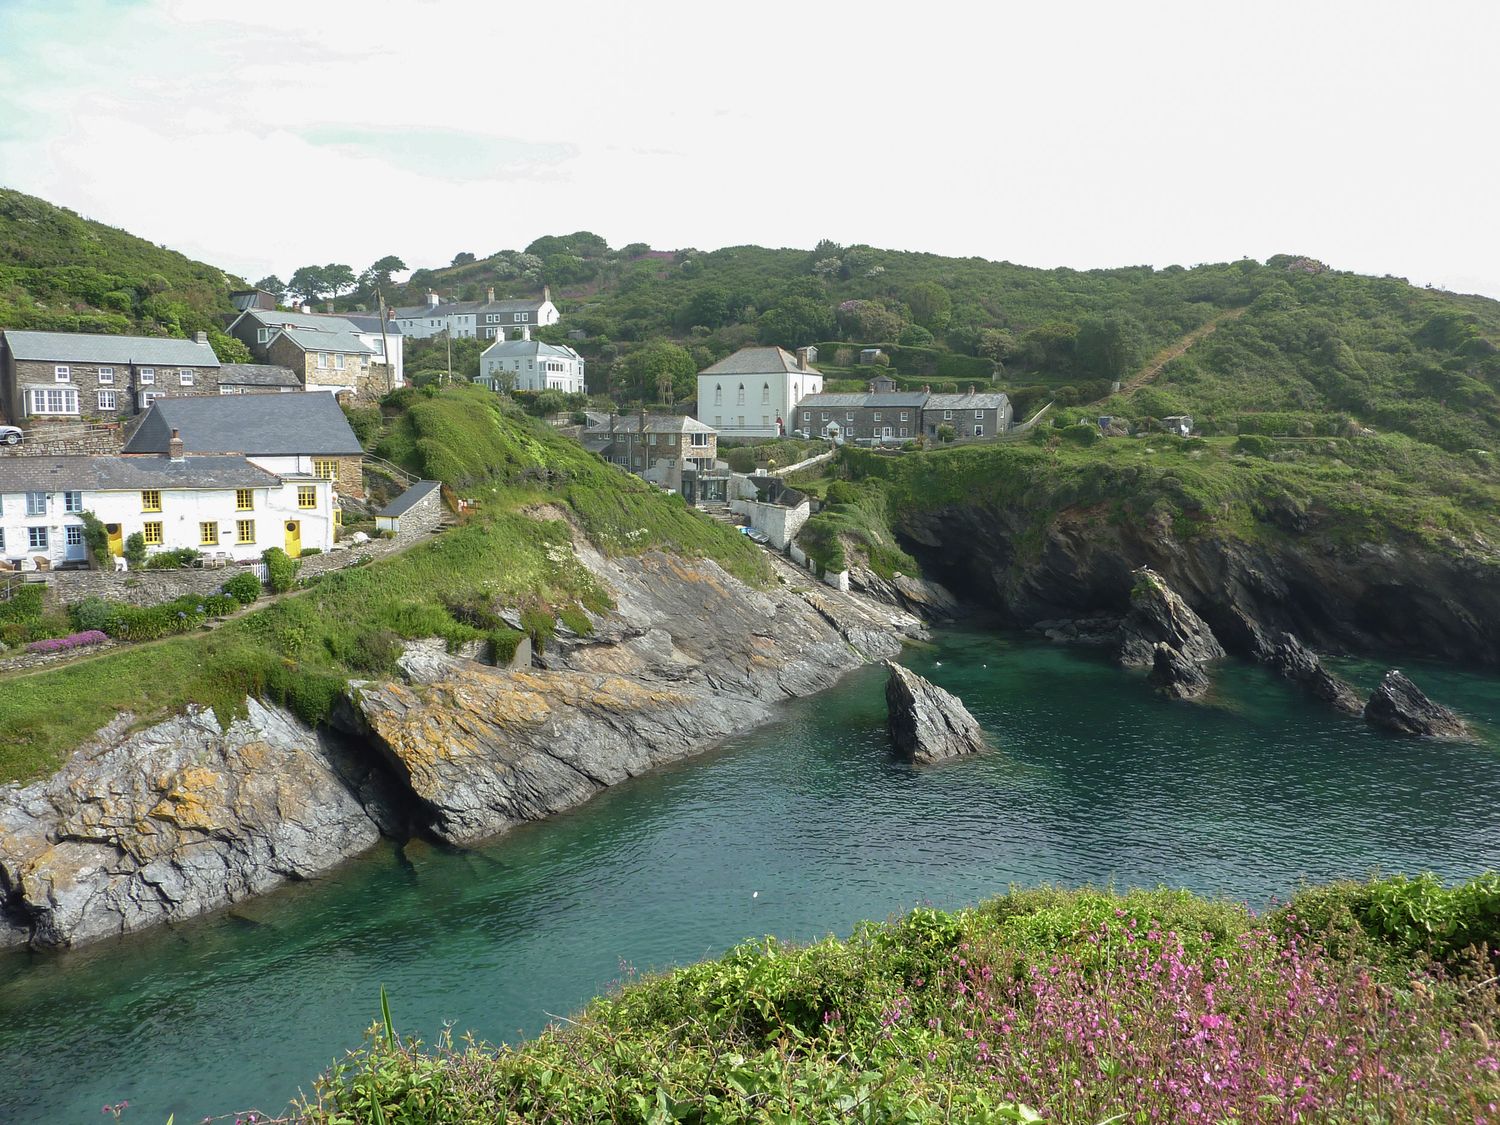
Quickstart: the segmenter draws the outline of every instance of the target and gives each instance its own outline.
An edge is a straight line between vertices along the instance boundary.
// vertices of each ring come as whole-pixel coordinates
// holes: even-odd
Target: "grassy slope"
[[[73,748],[118,712],[130,711],[142,724],[179,710],[189,702],[213,706],[224,719],[240,708],[247,693],[286,703],[309,722],[324,717],[346,679],[387,673],[404,637],[440,636],[453,643],[486,638],[501,628],[492,611],[495,605],[517,606],[542,639],[557,614],[605,608],[608,598],[573,556],[568,525],[529,517],[522,509],[540,502],[567,505],[596,544],[608,553],[629,554],[656,547],[715,559],[749,582],[766,581],[767,569],[759,547],[608,465],[541,425],[504,409],[494,394],[463,386],[434,397],[416,395],[409,409],[395,414],[386,448],[416,468],[482,498],[482,516],[396,557],[326,576],[312,589],[205,633],[114,652],[66,666],[0,681],[0,780],[26,779],[53,771]]]
[[[213,314],[229,310],[228,291],[239,280],[214,267],[17,191],[0,188],[0,327],[121,334],[137,332],[174,335],[219,328]]]
[[[1493,937],[1500,922],[1500,879],[1490,876],[1451,890],[1429,879],[1312,888],[1267,917],[1179,892],[1021,891],[955,914],[922,908],[896,921],[798,949],[764,938],[723,956],[630,985],[563,1026],[517,1047],[395,1041],[381,1030],[324,1078],[306,1116],[325,1125],[371,1120],[442,1125],[497,1120],[592,1122],[906,1122],[1030,1120],[1008,1106],[1021,1099],[1058,1123],[1153,1120],[1284,1121],[1294,1105],[1301,1120],[1442,1122],[1479,1119],[1500,1091],[1491,1039],[1500,1029],[1492,953],[1471,958],[1459,951]],[[1412,984],[1433,958],[1444,967]]]

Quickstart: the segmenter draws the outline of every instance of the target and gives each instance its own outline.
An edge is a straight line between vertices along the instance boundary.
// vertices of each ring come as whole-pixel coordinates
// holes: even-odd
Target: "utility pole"
[[[451,342],[452,340],[451,332],[451,328],[446,328],[444,332],[447,348],[447,382],[450,386],[453,382]]]
[[[387,312],[382,292],[377,285],[376,290],[381,327],[383,358],[386,366],[388,390],[392,391],[396,389],[394,382],[394,366],[391,359],[388,341],[386,324]]]

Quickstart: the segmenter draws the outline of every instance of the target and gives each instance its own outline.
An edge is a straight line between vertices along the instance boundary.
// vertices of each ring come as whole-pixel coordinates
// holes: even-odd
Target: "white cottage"
[[[11,570],[50,569],[87,560],[82,514],[89,511],[105,525],[111,555],[122,556],[126,537],[140,533],[149,553],[186,547],[236,560],[256,559],[268,546],[282,547],[294,556],[309,548],[327,549],[333,544],[335,521],[332,482],[314,477],[270,472],[239,455],[187,456],[177,438],[167,454],[6,458],[0,462],[0,560]]]
[[[790,429],[795,407],[807,395],[822,392],[823,375],[811,366],[817,351],[812,348],[799,348],[795,356],[779,347],[746,347],[698,373],[697,420],[713,428],[723,438],[776,437]]]
[[[479,382],[493,390],[556,390],[568,393],[583,393],[585,389],[585,360],[570,347],[548,344],[538,340],[524,338],[493,343],[481,354]]]

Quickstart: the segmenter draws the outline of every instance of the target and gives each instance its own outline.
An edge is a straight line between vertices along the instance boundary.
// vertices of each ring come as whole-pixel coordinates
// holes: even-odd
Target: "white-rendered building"
[[[524,338],[515,340],[497,341],[481,353],[479,382],[493,390],[505,389],[526,390],[557,390],[567,393],[583,393],[585,389],[585,360],[570,347],[548,344],[541,341]]]
[[[45,558],[49,567],[86,560],[82,513],[88,510],[105,525],[111,554],[122,555],[126,537],[141,533],[148,553],[185,547],[242,560],[256,560],[267,547],[282,547],[295,556],[308,548],[329,549],[335,537],[333,482],[309,475],[273,473],[238,455],[184,455],[180,443],[166,454],[5,458],[0,464],[0,557],[13,569],[37,569],[37,558]]]
[[[393,319],[406,337],[427,338],[447,331],[451,337],[503,340],[558,322],[560,314],[550,299],[550,288],[545,288],[541,299],[509,299],[496,301],[493,288],[488,289],[485,301],[444,301],[434,292],[429,292],[423,305],[398,307],[392,310]]]
[[[801,347],[795,356],[779,347],[746,347],[698,373],[697,419],[717,431],[721,438],[776,437],[792,428],[793,411],[804,396],[822,392],[823,375],[810,365],[816,354],[815,349]]]

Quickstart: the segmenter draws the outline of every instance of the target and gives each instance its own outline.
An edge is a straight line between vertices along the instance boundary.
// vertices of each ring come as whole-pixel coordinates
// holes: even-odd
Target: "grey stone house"
[[[0,401],[12,423],[39,423],[125,420],[145,410],[155,399],[168,396],[216,395],[220,363],[202,332],[193,340],[181,339],[9,330],[0,335]]]
[[[861,394],[841,393],[808,395],[796,406],[796,428],[811,437],[839,437],[846,441],[898,442],[913,439],[922,432],[922,410],[928,395],[922,392],[878,392]]]
[[[1013,409],[1006,395],[1002,393],[978,393],[971,386],[966,394],[931,394],[923,409],[923,432],[930,437],[936,437],[940,426],[951,425],[957,438],[975,438],[992,437],[1009,429],[1013,420]]]

